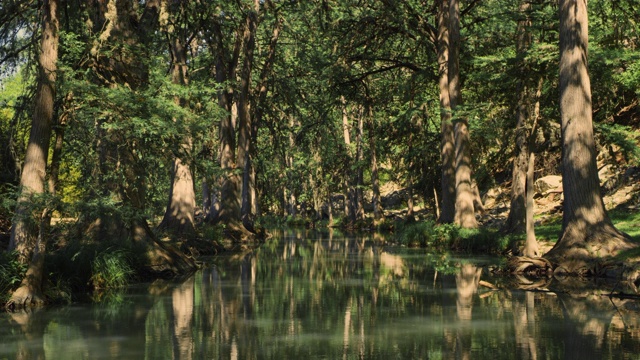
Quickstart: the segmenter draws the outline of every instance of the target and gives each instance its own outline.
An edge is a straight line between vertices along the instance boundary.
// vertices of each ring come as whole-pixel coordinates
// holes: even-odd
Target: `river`
[[[452,257],[445,254],[430,254],[428,250],[386,246],[382,235],[345,236],[335,231],[275,230],[273,238],[252,251],[209,259],[200,271],[187,279],[134,285],[123,291],[103,295],[100,301],[81,303],[14,314],[0,314],[0,359],[386,359],[609,359],[636,358],[640,352],[640,311],[638,301],[612,299],[597,291],[558,292],[547,286],[529,292],[510,285],[510,278],[491,276],[487,265],[496,264],[497,259]]]

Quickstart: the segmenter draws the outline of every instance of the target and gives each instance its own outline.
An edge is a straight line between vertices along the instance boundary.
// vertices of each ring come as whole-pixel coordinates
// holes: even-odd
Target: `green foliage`
[[[223,224],[210,225],[205,223],[202,227],[202,235],[203,239],[210,241],[214,241],[223,239],[224,235],[225,225]]]
[[[272,214],[269,214],[258,217],[256,220],[257,225],[265,228],[269,228],[280,227],[284,225],[286,218]]]
[[[106,241],[98,242],[85,239],[76,239],[70,238],[68,242],[48,254],[45,261],[45,270],[48,282],[55,293],[58,286],[62,293],[73,294],[95,290],[106,290],[124,287],[132,280],[138,278],[144,278],[144,268],[141,264],[144,260],[143,250],[131,245],[131,242],[123,241]]]
[[[2,251],[0,254],[0,304],[4,304],[9,299],[11,292],[19,286],[27,270],[27,265],[20,263],[17,259],[17,253],[13,252]]]
[[[403,225],[397,231],[397,242],[403,245],[413,247],[426,247],[438,251],[451,250],[464,253],[502,253],[508,246],[510,241],[510,237],[501,235],[497,229],[482,228],[474,229],[464,229],[452,224],[437,224],[432,221],[425,221]]]
[[[309,221],[309,220],[299,215],[294,216],[288,215],[285,221],[286,226],[294,227],[305,226]]]
[[[398,229],[398,242],[404,245],[415,247],[427,247],[437,249],[442,249],[449,248],[458,237],[460,230],[458,227],[448,224],[438,225],[433,221],[428,221],[412,223],[404,225]]]
[[[600,136],[602,136],[603,143],[615,145],[630,164],[635,165],[640,164],[640,137],[637,131],[629,126],[614,124],[600,123],[595,125]]]
[[[468,253],[478,253],[487,254],[491,253],[495,254],[504,252],[510,243],[510,238],[499,233],[498,229],[493,229],[482,227],[475,229],[460,229],[459,236],[454,241],[451,246],[453,250]]]
[[[134,271],[129,260],[130,254],[121,249],[108,248],[96,255],[91,264],[92,272],[90,280],[95,289],[106,289],[121,288],[128,285],[129,281],[133,275]]]

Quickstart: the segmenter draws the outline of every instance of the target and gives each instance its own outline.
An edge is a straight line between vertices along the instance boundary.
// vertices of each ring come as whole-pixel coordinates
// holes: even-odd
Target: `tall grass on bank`
[[[99,290],[121,288],[126,286],[135,272],[131,265],[127,252],[121,249],[114,250],[110,249],[106,249],[95,257],[91,263],[91,276],[90,280],[94,288]]]
[[[413,247],[424,247],[439,250],[453,250],[458,252],[475,253],[502,253],[507,247],[511,239],[507,236],[503,236],[495,229],[484,228],[470,229],[464,229],[452,224],[436,224],[433,220],[406,224],[398,228],[396,232],[398,242],[403,245]]]

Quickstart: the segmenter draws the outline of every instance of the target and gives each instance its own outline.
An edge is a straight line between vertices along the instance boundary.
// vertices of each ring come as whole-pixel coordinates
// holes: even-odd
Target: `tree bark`
[[[237,107],[233,106],[234,91],[229,85],[218,92],[218,105],[228,113],[220,121],[218,132],[220,145],[219,152],[219,160],[222,173],[220,177],[220,189],[219,210],[210,220],[214,222],[222,222],[240,219],[241,205],[240,201],[241,197],[240,180],[239,175],[235,173],[236,150],[235,127]],[[244,37],[242,28],[237,30],[235,36],[236,40],[232,51],[227,51],[224,41],[224,36],[221,24],[223,20],[215,19],[213,26],[216,46],[213,54],[216,58],[216,82],[223,85],[228,81],[235,79],[237,67]]]
[[[528,167],[526,175],[526,209],[525,213],[526,233],[526,239],[523,254],[526,257],[538,257],[540,256],[538,243],[535,236],[534,219],[534,201],[533,197],[534,193],[534,186],[535,154],[531,151],[529,155]]]
[[[56,80],[58,53],[59,35],[58,0],[50,0],[44,2],[42,39],[38,63],[38,72],[34,111],[24,165],[20,182],[20,189],[11,232],[9,250],[16,250],[20,261],[26,264],[32,256],[38,231],[39,219],[36,218],[43,212],[33,208],[37,196],[44,193],[47,161],[54,111],[54,105],[56,90]]]
[[[508,217],[505,226],[505,230],[510,233],[521,233],[525,231],[526,201],[527,166],[529,155],[529,144],[528,137],[534,134],[528,135],[527,127],[528,117],[528,91],[525,78],[519,78],[517,87],[518,97],[516,108],[516,131],[515,129],[516,140],[515,155],[512,174],[510,209]],[[525,53],[531,44],[530,31],[531,22],[527,13],[531,9],[531,4],[527,1],[521,1],[519,8],[519,14],[524,18],[518,22],[517,31],[518,36],[517,40],[516,49],[517,56],[521,58],[520,66],[524,71],[521,73],[526,77],[528,73],[524,58]]]
[[[50,218],[49,209],[45,207],[39,219],[34,219],[35,214],[32,209],[33,197],[44,193],[45,185],[46,167],[51,130],[54,114],[54,105],[56,90],[56,80],[59,38],[58,0],[49,0],[44,2],[43,11],[43,27],[40,54],[38,64],[38,75],[35,102],[35,108],[23,172],[21,178],[21,188],[12,229],[10,241],[10,250],[15,249],[18,253],[20,262],[26,263],[30,260],[29,266],[20,286],[13,294],[6,306],[14,310],[27,307],[42,305],[44,301],[41,295],[44,269],[44,258],[48,236],[45,232],[47,227],[45,223]],[[39,220],[40,224],[32,224]]]
[[[241,217],[250,216],[250,194],[249,190],[250,152],[252,145],[253,120],[250,111],[250,98],[251,76],[253,66],[255,45],[255,40],[258,18],[257,10],[250,10],[247,15],[244,33],[244,57],[240,79],[240,87],[238,95],[238,116],[239,120],[238,133],[238,140],[236,156],[236,162],[237,172],[242,173],[241,210]]]
[[[373,117],[373,113],[370,104],[367,117],[369,132],[369,145],[371,156],[371,170],[372,196],[372,201],[374,221],[379,221],[382,217],[382,211],[380,203],[380,186],[379,181],[376,144],[375,125],[375,121]]]
[[[365,217],[363,193],[364,178],[363,175],[363,153],[364,143],[363,145],[364,137],[364,115],[362,109],[358,112],[356,140],[356,157],[355,161],[356,165],[355,198],[356,220],[364,220]]]
[[[187,134],[180,145],[180,149],[174,160],[171,175],[171,184],[168,203],[163,219],[158,228],[165,229],[174,234],[178,234],[183,237],[192,236],[195,232],[195,213],[196,205],[193,175],[187,160],[191,153],[192,141],[191,136]],[[186,41],[185,35],[168,23],[162,23],[164,18],[170,17],[172,11],[168,9],[167,0],[162,0],[161,12],[167,12],[167,15],[161,14],[161,25],[168,34],[172,59],[171,72],[171,79],[173,84],[184,86],[188,85],[188,74]],[[177,106],[186,106],[186,100],[176,96],[175,101]],[[174,119],[174,123],[179,124],[179,119]]]
[[[350,221],[354,222],[356,219],[355,194],[351,185],[352,181],[350,177],[351,169],[352,155],[350,129],[349,118],[346,101],[344,97],[341,97],[342,111],[342,118],[343,136],[345,144],[347,161],[345,163],[344,172],[344,188],[345,192],[344,209],[345,215]]]
[[[560,110],[562,138],[562,170],[564,198],[562,234],[556,245],[544,256],[559,267],[555,271],[565,271],[571,273],[590,273],[598,275],[599,270],[606,271],[599,265],[619,252],[636,246],[627,235],[617,230],[613,225],[606,212],[600,191],[599,181],[596,163],[596,149],[593,135],[591,90],[587,66],[588,30],[587,4],[585,0],[559,0],[560,34],[560,74],[559,78],[560,98]]]
[[[441,131],[441,199],[440,212],[438,221],[441,223],[450,223],[454,222],[455,208],[455,173],[454,160],[455,154],[454,145],[453,126],[451,122],[451,108],[449,90],[449,0],[439,0],[438,21],[438,53],[439,75],[439,88]]]
[[[466,117],[455,112],[462,103],[462,98],[460,88],[459,53],[460,45],[460,19],[459,0],[451,0],[449,11],[449,35],[450,39],[449,54],[449,91],[451,107],[454,117],[455,169],[455,211],[454,222],[462,228],[474,228],[478,226],[475,217],[474,196],[471,179],[471,162],[469,145],[470,145],[468,126],[468,121]]]

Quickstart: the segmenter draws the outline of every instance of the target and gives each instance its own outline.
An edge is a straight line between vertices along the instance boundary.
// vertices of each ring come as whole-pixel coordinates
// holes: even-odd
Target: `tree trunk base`
[[[629,236],[619,231],[612,225],[607,224],[594,231],[587,229],[566,229],[558,242],[544,257],[552,263],[555,275],[571,275],[620,278],[629,270],[625,270],[631,262],[620,260],[615,257],[622,252],[638,247]]]
[[[148,226],[147,222],[143,220],[133,221],[131,232],[134,243],[140,244],[146,248],[147,267],[154,273],[165,273],[169,272],[175,276],[193,272],[197,267],[194,260],[170,245],[158,239]]]
[[[23,284],[12,294],[11,299],[7,302],[5,306],[6,310],[13,312],[31,308],[44,306],[45,303],[44,298],[41,293],[36,287],[29,284]]]
[[[226,226],[224,232],[225,237],[226,237],[234,243],[239,244],[256,243],[264,241],[265,236],[264,231],[259,231],[255,232],[248,229],[242,221],[229,221],[225,223]]]

